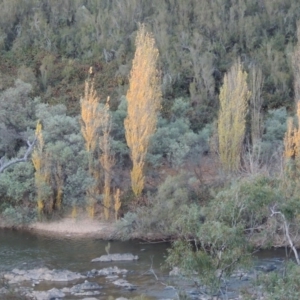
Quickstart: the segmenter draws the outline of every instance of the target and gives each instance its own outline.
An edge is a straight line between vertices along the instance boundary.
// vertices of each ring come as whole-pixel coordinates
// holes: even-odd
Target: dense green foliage
[[[268,274],[260,274],[260,275],[255,282],[256,291],[260,291],[260,294],[263,290],[264,299],[269,300],[295,300],[299,299],[300,294],[299,287],[299,270],[300,272],[299,266],[292,262],[286,262],[283,268],[278,272],[272,272]],[[243,298],[246,300],[256,299],[258,292],[251,293],[245,293]]]
[[[33,139],[37,121],[41,122],[44,145],[42,158],[47,158],[45,169],[44,196],[49,200],[44,207],[44,216],[51,217],[55,214],[64,215],[85,208],[89,187],[95,188],[98,194],[95,198],[97,218],[103,218],[103,175],[89,173],[89,161],[93,161],[96,170],[101,169],[99,159],[102,153],[98,142],[92,158],[88,156],[80,129],[80,99],[84,91],[84,84],[91,66],[96,91],[103,105],[109,95],[112,121],[110,143],[114,163],[111,173],[111,196],[120,188],[122,205],[118,215],[125,215],[119,223],[121,237],[168,238],[175,241],[167,259],[168,266],[180,266],[185,275],[197,275],[209,292],[215,292],[236,267],[247,264],[253,248],[287,244],[283,222],[287,222],[292,240],[298,242],[300,215],[300,188],[298,164],[292,159],[286,162],[283,157],[283,143],[288,115],[293,115],[295,81],[293,52],[297,44],[297,23],[300,18],[299,0],[152,0],[124,0],[120,1],[100,0],[0,0],[0,164],[25,154],[27,140]],[[127,102],[128,78],[135,49],[134,43],[139,23],[144,23],[147,29],[152,32],[159,52],[159,67],[162,77],[161,87],[163,95],[161,111],[156,131],[151,137],[145,164],[145,187],[140,197],[134,197],[130,185],[130,153],[125,140],[124,121],[127,115]],[[219,108],[219,96],[225,74],[239,59],[248,75],[247,79],[250,92],[261,95],[261,107],[253,113],[254,101],[251,97],[246,119],[246,135],[239,148],[241,165],[234,173],[226,172],[219,165],[217,119]],[[34,166],[30,160],[8,167],[0,176],[0,215],[11,224],[23,224],[35,220],[37,197]],[[277,289],[280,282],[285,290],[299,283],[291,279],[275,275],[264,280],[269,296],[285,294]],[[258,69],[262,71],[259,94],[254,88],[252,72]],[[54,204],[62,193],[62,210],[58,209]],[[254,113],[259,121],[254,139]],[[293,274],[299,271],[294,265],[288,270]]]
[[[96,72],[96,84],[103,99],[110,95],[116,107],[120,95],[125,94],[131,62],[134,51],[134,34],[137,29],[137,22],[144,22],[153,33],[160,53],[160,64],[163,72],[164,112],[167,116],[172,99],[179,96],[190,96],[192,104],[189,115],[193,130],[198,130],[215,114],[218,103],[218,92],[222,82],[223,74],[229,69],[236,58],[241,57],[247,69],[256,64],[261,67],[265,80],[263,90],[264,108],[276,108],[284,104],[290,108],[293,103],[293,77],[290,56],[295,44],[296,23],[299,18],[300,10],[297,0],[265,0],[245,0],[241,1],[225,0],[211,1],[207,0],[137,1],[110,1],[80,0],[72,1],[0,0],[1,32],[0,36],[1,62],[0,76],[2,89],[12,86],[15,76],[33,85],[34,93],[42,96],[43,101],[66,104],[70,112],[78,111],[78,97],[82,92],[82,86],[89,66],[94,65]]]

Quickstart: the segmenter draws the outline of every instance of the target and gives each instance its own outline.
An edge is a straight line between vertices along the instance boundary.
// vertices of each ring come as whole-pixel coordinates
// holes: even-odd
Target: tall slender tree
[[[104,215],[106,220],[110,219],[109,218],[112,199],[111,194],[111,188],[112,168],[114,164],[114,158],[112,154],[111,147],[111,140],[110,136],[111,128],[111,116],[109,110],[109,96],[103,109],[102,118],[103,125],[102,126],[102,134],[100,138],[100,142],[99,144],[101,152],[100,161],[104,174],[104,189],[103,193]]]
[[[220,91],[220,107],[218,119],[218,129],[219,149],[220,161],[225,171],[236,171],[239,169],[241,161],[242,146],[244,138],[245,132],[246,117],[249,99],[251,94],[248,90],[247,83],[247,73],[243,71],[240,61],[237,61],[231,68],[229,72],[225,74],[223,86]]]
[[[127,116],[124,122],[125,128],[125,132],[127,144],[130,149],[131,157],[133,165],[131,172],[131,183],[133,192],[137,196],[141,195],[145,182],[144,176],[146,155],[148,150],[149,142],[151,135],[156,131],[157,117],[157,113],[160,108],[162,95],[160,87],[160,74],[157,68],[158,57],[159,55],[158,50],[155,45],[155,41],[152,34],[147,32],[144,25],[140,25],[135,42],[136,46],[135,54],[132,65],[129,82],[129,89],[126,96],[128,103]]]
[[[298,162],[300,155],[300,126],[299,128],[300,122],[300,101],[298,101],[297,106],[297,120],[298,126],[294,126],[294,121],[292,117],[288,119],[287,124],[287,130],[284,139],[284,146],[285,148],[284,155],[286,159],[296,159],[298,164],[300,162]]]
[[[251,70],[251,81],[250,79],[251,89],[250,105],[251,115],[251,136],[252,144],[255,145],[261,138],[263,131],[262,112],[261,114],[263,104],[262,91],[264,81],[261,69],[255,65],[254,65]]]
[[[99,193],[98,188],[99,190],[100,171],[96,164],[94,159],[96,151],[98,146],[99,140],[99,129],[102,123],[101,112],[99,109],[99,97],[98,97],[94,87],[94,80],[89,78],[85,83],[85,90],[84,95],[81,99],[81,131],[85,141],[85,145],[88,155],[89,169],[89,173],[94,180],[94,184],[87,190],[87,209],[89,214],[92,219],[95,214],[95,208],[96,198]],[[90,76],[93,73],[92,68],[90,70]],[[73,207],[74,211],[77,209]]]
[[[36,128],[36,135],[37,141],[34,150],[32,154],[32,160],[35,170],[35,182],[37,201],[38,214],[40,218],[46,206],[47,208],[47,213],[52,212],[53,205],[54,201],[53,196],[51,185],[51,159],[49,153],[45,152],[44,145],[44,141],[42,131],[42,126],[40,122],[38,122]]]
[[[299,100],[300,102],[300,22],[298,22],[297,25],[297,39],[298,41],[295,47],[294,51],[292,55],[292,62],[294,77],[294,96],[295,104],[297,107]]]

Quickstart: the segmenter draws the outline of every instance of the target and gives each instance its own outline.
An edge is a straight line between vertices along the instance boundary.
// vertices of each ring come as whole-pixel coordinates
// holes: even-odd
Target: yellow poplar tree
[[[298,21],[297,26],[297,38],[298,42],[295,47],[294,51],[292,55],[292,62],[294,77],[294,92],[295,96],[294,98],[296,106],[298,123],[298,127],[294,126],[294,122],[293,118],[289,118],[287,122],[287,130],[284,139],[284,155],[286,160],[285,169],[288,174],[297,178],[299,177],[300,157],[300,78],[300,31],[300,24]]]
[[[287,130],[284,139],[284,145],[285,149],[284,154],[286,159],[294,159],[299,160],[300,156],[300,130],[299,126],[300,122],[300,101],[298,101],[297,104],[297,112],[298,128],[294,126],[293,119],[294,118],[289,118],[287,124]]]
[[[87,209],[91,218],[93,218],[95,213],[95,200],[98,193],[98,188],[100,177],[100,171],[96,167],[94,163],[94,158],[95,152],[99,142],[99,129],[102,123],[101,114],[99,107],[99,99],[95,90],[93,80],[86,80],[85,85],[85,89],[84,96],[81,100],[81,131],[85,141],[85,146],[89,156],[89,171],[90,175],[94,178],[95,184],[88,189],[87,194],[87,203],[88,207]],[[72,216],[76,210],[74,206]],[[90,73],[92,73],[92,69],[90,69]]]
[[[287,126],[287,130],[284,139],[284,146],[285,168],[285,174],[289,177],[287,178],[293,179],[293,183],[294,182],[299,180],[300,160],[300,103],[298,100],[297,105],[297,116],[298,126],[294,126],[294,120],[292,117],[288,119]]]
[[[243,71],[240,61],[237,61],[231,68],[229,72],[225,74],[223,86],[221,88],[219,97],[220,103],[220,107],[218,119],[218,131],[219,149],[220,161],[225,171],[236,171],[239,169],[241,161],[241,155],[243,146],[243,142],[245,133],[246,117],[249,99],[251,94],[248,90],[247,83],[247,73]]]
[[[120,189],[117,189],[114,195],[114,202],[115,218],[116,222],[118,219],[118,213],[121,207],[121,203],[122,205],[120,198]]]
[[[61,209],[63,196],[63,186],[64,188],[63,170],[62,166],[58,163],[57,162],[56,167],[54,174],[55,181],[56,187],[56,191],[55,208],[57,208],[59,210]]]
[[[101,124],[101,121],[99,109],[99,99],[97,95],[96,91],[94,87],[94,80],[86,80],[85,85],[84,97],[81,100],[81,131],[85,141],[86,150],[90,153],[92,153],[95,151],[98,141],[98,134],[97,132]]]
[[[103,197],[104,211],[105,219],[107,220],[109,219],[109,215],[111,204],[111,192],[110,194],[111,186],[111,180],[112,168],[114,163],[114,159],[111,153],[111,143],[110,139],[111,125],[111,118],[109,110],[109,99],[108,97],[106,104],[103,109],[102,118],[102,134],[99,145],[102,152],[100,158],[100,162],[104,171],[104,199]]]
[[[50,187],[51,179],[50,163],[50,159],[48,154],[44,152],[44,143],[42,131],[42,126],[40,122],[38,122],[36,128],[36,140],[37,138],[36,144],[34,150],[32,154],[32,160],[35,170],[35,183],[37,198],[38,215],[41,216],[42,212],[46,204],[47,206],[48,212],[51,212],[53,203],[53,199],[51,195],[45,191],[46,186]]]
[[[140,25],[135,42],[136,49],[129,80],[129,88],[126,96],[128,104],[127,111],[127,116],[124,122],[125,128],[125,133],[127,144],[130,149],[131,157],[133,165],[131,172],[131,183],[133,192],[137,196],[141,195],[145,182],[144,175],[145,161],[151,135],[155,132],[157,121],[157,113],[160,108],[162,96],[160,86],[160,76],[157,65],[159,55],[158,50],[155,45],[155,41],[152,34],[146,32],[145,25]]]

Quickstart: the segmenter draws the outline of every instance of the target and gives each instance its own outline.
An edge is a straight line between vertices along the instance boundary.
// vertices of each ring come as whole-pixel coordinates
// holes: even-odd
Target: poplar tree
[[[88,79],[85,84],[85,91],[84,96],[81,100],[81,131],[85,141],[85,146],[89,159],[89,173],[94,180],[94,184],[90,186],[87,192],[87,202],[89,215],[93,218],[95,214],[95,205],[97,196],[103,192],[104,215],[106,220],[109,218],[109,213],[111,205],[111,188],[112,168],[114,164],[114,160],[111,148],[111,139],[110,135],[111,131],[111,117],[109,109],[109,96],[104,106],[100,105],[98,97],[94,87],[94,79]],[[94,74],[92,68],[90,68],[90,75]],[[75,214],[76,208],[74,208],[73,214]],[[104,179],[104,187],[102,181],[103,177]]]
[[[225,171],[236,171],[239,169],[241,161],[241,155],[243,146],[243,142],[245,133],[246,117],[249,99],[251,94],[248,90],[247,83],[247,73],[241,69],[243,68],[239,60],[231,68],[229,72],[225,74],[223,86],[221,88],[219,97],[220,103],[220,107],[218,119],[218,128],[219,152],[221,164]]]
[[[292,54],[292,63],[294,79],[294,98],[296,106],[298,105],[298,101],[300,101],[300,56],[300,22],[298,22],[297,25],[297,33],[296,31],[297,39],[298,41]]]
[[[287,178],[292,180],[294,183],[299,181],[300,161],[300,126],[299,128],[300,120],[300,103],[298,100],[297,107],[297,125],[294,124],[294,118],[290,117],[287,121],[287,130],[285,134],[284,141],[284,154],[285,162],[284,167],[285,175],[287,175]]]
[[[109,96],[103,109],[102,118],[103,125],[102,126],[102,135],[100,139],[99,146],[102,152],[100,158],[100,162],[102,166],[104,173],[104,189],[103,193],[104,215],[106,220],[110,219],[109,218],[109,214],[111,205],[111,191],[110,193],[111,188],[112,168],[114,164],[114,158],[112,154],[111,147],[111,140],[110,136],[111,128],[111,116],[109,110]]]
[[[158,50],[155,45],[155,41],[153,35],[147,32],[144,25],[140,25],[135,42],[136,49],[129,80],[129,88],[126,96],[128,104],[127,111],[127,116],[124,122],[125,128],[125,133],[127,144],[130,149],[131,158],[133,166],[131,172],[131,183],[133,191],[136,196],[140,196],[144,188],[145,180],[144,176],[146,155],[148,150],[149,142],[151,135],[156,131],[157,117],[157,113],[160,108],[162,96],[160,86],[160,76],[157,65],[159,55]]]
[[[122,203],[121,204],[120,193],[120,189],[117,189],[114,195],[114,202],[115,218],[116,222],[118,219],[118,213],[121,207]]]
[[[252,68],[251,73],[251,78],[250,82],[251,86],[250,109],[251,113],[251,136],[252,144],[254,145],[260,141],[263,131],[262,112],[261,114],[263,102],[262,93],[262,92],[264,81],[263,75],[262,74],[262,70],[258,67],[254,65]]]
[[[94,87],[94,79],[88,79],[85,83],[84,97],[81,100],[81,131],[83,136],[85,140],[85,144],[86,150],[90,153],[94,152],[96,148],[98,139],[98,130],[101,125],[101,121],[99,109],[99,99],[97,95],[96,91]],[[92,67],[90,70],[90,75],[92,72]]]
[[[295,99],[298,126],[294,126],[294,120],[292,117],[288,118],[287,123],[287,130],[285,134],[284,141],[284,152],[286,172],[290,175],[298,177],[299,173],[300,164],[299,160],[300,156],[300,82],[299,78],[300,74],[300,24],[298,21],[297,26],[297,39],[298,41],[295,47],[294,51],[292,55],[292,62],[294,77],[294,101]]]
[[[287,130],[284,139],[284,145],[285,149],[284,151],[284,155],[286,159],[294,159],[298,160],[299,159],[300,155],[300,130],[299,126],[300,122],[300,102],[298,102],[297,105],[297,114],[298,128],[294,125],[293,118],[289,118],[287,122]],[[299,163],[298,161],[296,162]]]
[[[91,78],[85,82],[85,89],[84,96],[81,100],[81,131],[85,141],[85,147],[88,154],[89,169],[89,173],[95,182],[87,191],[87,209],[89,214],[92,219],[95,214],[95,209],[96,197],[99,191],[98,190],[100,178],[100,171],[96,167],[97,165],[95,164],[94,157],[98,146],[99,140],[99,129],[102,123],[101,113],[99,109],[99,99],[95,90],[94,86],[94,82]],[[77,208],[73,208],[73,215]],[[90,74],[93,72],[91,67]]]
[[[54,199],[53,198],[51,186],[51,166],[50,168],[51,160],[49,154],[44,151],[44,141],[42,131],[42,126],[40,122],[38,122],[36,128],[36,140],[37,138],[36,144],[34,150],[32,154],[32,160],[35,170],[35,182],[37,201],[38,214],[40,218],[45,206],[47,206],[48,212],[52,212],[53,203]]]
[[[62,165],[58,162],[57,161],[55,168],[54,176],[56,188],[56,192],[55,207],[56,208],[59,210],[61,209],[62,205],[63,196],[64,182],[64,177]]]

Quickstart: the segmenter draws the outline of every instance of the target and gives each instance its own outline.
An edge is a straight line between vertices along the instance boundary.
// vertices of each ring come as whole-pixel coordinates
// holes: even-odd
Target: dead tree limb
[[[36,140],[36,136],[33,141],[34,142],[27,141],[28,148],[27,149],[23,157],[21,158],[15,158],[10,160],[6,162],[5,161],[5,156],[1,157],[0,160],[0,173],[1,173],[7,168],[14,164],[21,162],[25,162],[27,161],[29,156],[33,150]]]
[[[283,222],[285,230],[285,235],[288,240],[289,243],[292,250],[293,250],[297,264],[300,265],[300,262],[297,250],[290,235],[289,229],[289,225],[290,225],[287,221],[284,214],[276,209],[276,205],[274,205],[274,206],[270,208],[271,212],[271,217],[275,215],[280,215],[283,220]]]

